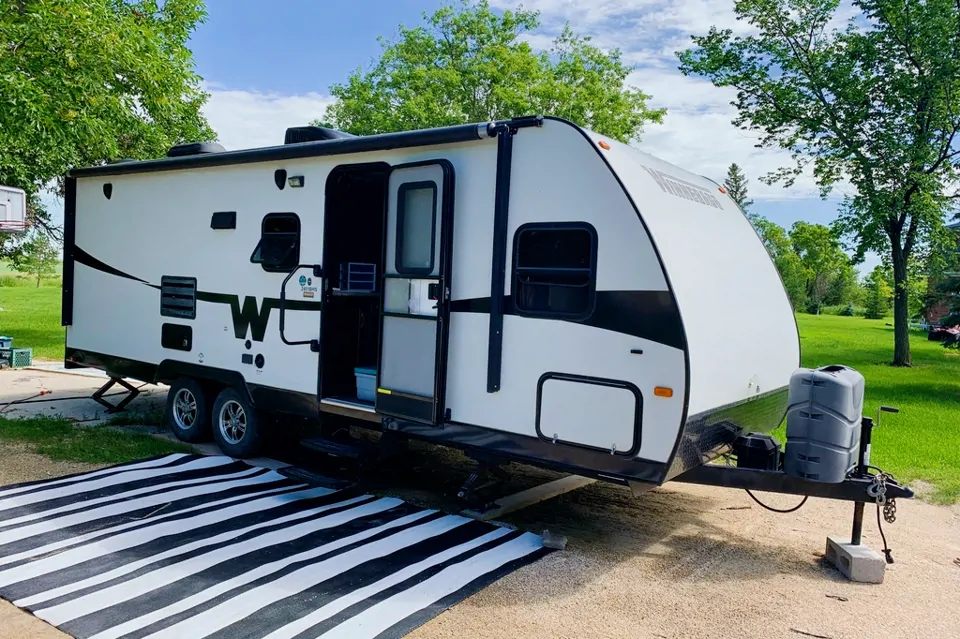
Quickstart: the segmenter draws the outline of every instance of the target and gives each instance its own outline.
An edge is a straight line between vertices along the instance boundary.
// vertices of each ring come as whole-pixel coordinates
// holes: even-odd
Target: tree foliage
[[[753,221],[754,225],[774,263],[779,273],[785,289],[795,311],[805,310],[807,301],[806,278],[803,265],[793,246],[787,233],[781,226],[762,217],[758,217]]]
[[[740,166],[733,162],[729,167],[727,176],[724,182],[724,185],[729,195],[749,217],[749,207],[754,203],[748,197],[747,180],[746,176]]]
[[[35,225],[58,240],[59,234],[37,196],[51,183],[55,190],[62,190],[62,178],[69,168],[128,158],[139,159],[161,157],[173,143],[215,139],[200,111],[207,98],[194,71],[187,41],[195,26],[205,18],[202,0],[3,0],[0,4],[0,183],[25,189],[29,198],[29,213]],[[0,235],[0,258],[19,247]]]
[[[618,50],[606,52],[592,45],[589,38],[576,36],[567,25],[548,51],[536,52],[522,36],[539,26],[539,13],[520,9],[499,14],[491,10],[486,0],[471,4],[464,0],[457,5],[445,5],[431,15],[424,14],[425,24],[411,28],[400,26],[398,39],[389,42],[381,38],[382,54],[369,71],[355,70],[344,83],[330,87],[336,102],[328,108],[320,123],[359,135],[495,120],[533,114],[552,115],[567,119],[624,142],[639,139],[646,123],[661,121],[665,111],[648,107],[649,96],[625,82],[633,68],[624,63]]]
[[[59,252],[57,247],[51,240],[49,235],[35,228],[16,254],[11,258],[11,267],[18,272],[32,275],[36,277],[36,286],[40,287],[42,278],[51,276],[55,274],[59,263]]]
[[[869,319],[882,319],[889,313],[891,300],[893,291],[886,277],[882,266],[876,266],[866,278],[865,286],[866,290],[865,309],[865,317]]]
[[[757,33],[735,38],[731,30],[710,29],[706,35],[692,37],[695,46],[679,54],[682,72],[708,77],[715,85],[736,88],[737,126],[762,132],[761,145],[791,150],[796,164],[776,170],[765,179],[788,184],[810,167],[824,195],[843,179],[854,187],[838,222],[837,229],[852,240],[858,258],[871,249],[890,254],[895,279],[895,332],[894,365],[909,365],[907,263],[919,245],[941,239],[944,215],[950,205],[958,175],[957,135],[960,129],[960,5],[953,0],[853,0],[853,7],[861,12],[842,29],[832,27],[840,0],[735,0],[734,7],[737,18],[749,24]]]
[[[849,277],[852,267],[848,270],[849,260],[829,228],[822,225],[798,221],[791,227],[790,234],[791,244],[801,263],[804,277],[808,312],[819,313],[822,306],[833,288],[836,295],[845,284],[844,278]],[[841,303],[845,300],[835,295],[834,303]]]

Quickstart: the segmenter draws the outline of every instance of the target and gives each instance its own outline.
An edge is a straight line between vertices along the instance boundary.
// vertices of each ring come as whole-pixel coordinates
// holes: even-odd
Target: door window
[[[401,274],[428,274],[433,273],[436,235],[437,184],[431,181],[401,184],[398,188],[396,271]]]

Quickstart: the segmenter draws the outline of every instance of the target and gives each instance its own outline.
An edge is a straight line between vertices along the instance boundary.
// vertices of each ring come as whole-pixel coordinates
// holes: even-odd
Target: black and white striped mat
[[[400,637],[500,577],[548,553],[539,536],[418,507],[397,499],[307,486],[269,470],[226,457],[177,454],[132,463],[83,474],[0,489],[0,596],[69,634],[84,639],[145,638],[158,639],[214,637],[218,639],[265,638],[274,639]]]

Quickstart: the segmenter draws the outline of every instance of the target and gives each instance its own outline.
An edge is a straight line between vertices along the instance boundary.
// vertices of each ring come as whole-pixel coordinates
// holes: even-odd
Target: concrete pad
[[[854,545],[844,540],[832,536],[827,538],[826,551],[826,560],[832,564],[845,576],[852,581],[864,583],[881,584],[884,578],[886,563],[882,555],[862,544]]]
[[[22,369],[0,369],[0,415],[10,418],[44,416],[63,417],[77,422],[92,423],[110,418],[105,408],[90,397],[108,378],[89,369],[79,369],[71,371],[31,367]],[[140,389],[141,394],[126,407],[129,413],[147,413],[163,409],[166,400],[167,386],[147,385]],[[113,403],[122,399],[122,394],[114,395],[112,393],[126,393],[125,389],[118,385],[110,389],[104,399]],[[28,400],[21,403],[6,405],[17,400]],[[143,383],[129,380],[136,387]]]

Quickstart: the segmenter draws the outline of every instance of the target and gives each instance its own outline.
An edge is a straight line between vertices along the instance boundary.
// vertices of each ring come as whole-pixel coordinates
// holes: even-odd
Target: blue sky
[[[349,2],[313,0],[207,0],[208,20],[198,28],[190,42],[198,71],[212,95],[205,113],[227,149],[279,144],[286,126],[301,125],[323,114],[331,84],[341,81],[357,66],[367,66],[380,50],[377,36],[393,36],[400,23],[411,26],[420,22],[422,14],[440,6],[442,0],[353,0]],[[627,61],[638,66],[630,81],[652,95],[652,104],[669,110],[663,124],[648,127],[639,146],[648,152],[719,181],[732,161],[742,165],[750,179],[749,192],[755,202],[754,210],[785,227],[799,219],[828,224],[836,215],[838,199],[822,202],[810,176],[800,178],[792,189],[761,184],[757,177],[790,161],[786,152],[755,149],[756,136],[732,126],[731,93],[679,73],[673,51],[686,47],[691,33],[705,33],[712,24],[741,32],[747,27],[734,19],[730,0],[525,0],[524,7],[541,12],[541,28],[526,37],[535,46],[546,46],[566,21],[601,47],[619,47]],[[490,0],[497,9],[516,7],[516,0]]]

